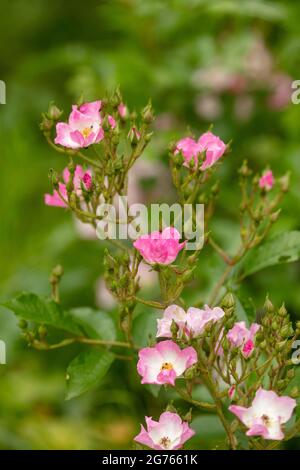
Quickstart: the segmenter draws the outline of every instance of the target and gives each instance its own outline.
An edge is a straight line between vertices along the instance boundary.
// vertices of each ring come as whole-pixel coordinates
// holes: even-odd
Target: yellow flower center
[[[81,134],[82,132],[83,137],[85,138],[89,137],[90,133],[91,135],[92,130],[92,126],[90,127],[89,127],[82,129]]]
[[[171,370],[173,369],[173,365],[170,363],[166,362],[162,364],[161,370]]]

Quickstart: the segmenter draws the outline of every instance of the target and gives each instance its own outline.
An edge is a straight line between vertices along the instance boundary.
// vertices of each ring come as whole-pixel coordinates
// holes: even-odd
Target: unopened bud
[[[299,388],[296,386],[294,386],[291,390],[289,395],[293,398],[298,398],[299,396]]]
[[[278,314],[282,317],[286,316],[287,312],[286,307],[285,309],[285,305],[284,302],[280,308],[279,307]]]
[[[59,109],[56,105],[52,104],[50,104],[48,110],[47,115],[50,120],[56,121],[60,118],[63,113],[63,111]]]
[[[280,178],[279,181],[279,182],[281,189],[282,192],[287,192],[289,189],[290,179],[290,175],[288,172],[287,174]]]
[[[154,118],[154,116],[151,101],[147,104],[147,105],[142,111],[141,113],[143,121],[147,124],[149,124],[153,122]]]
[[[274,307],[268,296],[267,295],[264,305],[264,309],[269,313],[273,313],[274,311]]]

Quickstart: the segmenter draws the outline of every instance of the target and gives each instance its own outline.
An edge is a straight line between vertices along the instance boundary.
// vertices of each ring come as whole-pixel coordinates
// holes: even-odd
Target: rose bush
[[[58,287],[64,271],[61,266],[54,267],[50,277],[51,298],[42,298],[27,292],[5,303],[20,319],[20,327],[28,344],[38,350],[58,349],[74,343],[82,343],[87,347],[70,364],[67,371],[67,398],[72,398],[86,391],[102,379],[116,359],[129,361],[140,384],[166,388],[166,406],[158,420],[146,417],[147,430],[143,427],[135,439],[136,443],[155,449],[180,449],[194,434],[193,419],[202,410],[216,415],[226,431],[226,448],[273,449],[282,442],[300,433],[300,420],[296,412],[298,389],[294,382],[296,363],[292,355],[295,342],[300,332],[300,324],[293,325],[284,305],[276,309],[267,296],[261,315],[248,308],[248,325],[238,317],[237,303],[242,303],[240,287],[250,273],[258,272],[263,267],[297,259],[298,247],[292,242],[299,234],[285,233],[274,239],[266,240],[270,230],[279,217],[281,201],[289,187],[289,175],[275,178],[271,170],[253,172],[245,161],[239,171],[233,190],[240,184],[241,202],[237,215],[240,220],[240,247],[235,254],[227,254],[214,238],[210,223],[213,216],[221,186],[218,181],[218,167],[225,164],[232,146],[208,130],[196,140],[193,136],[185,136],[170,144],[169,153],[172,179],[180,206],[205,204],[205,241],[220,257],[224,270],[208,297],[199,305],[186,306],[181,294],[192,280],[195,267],[206,269],[202,246],[192,251],[187,250],[186,241],[175,227],[163,223],[159,230],[141,235],[135,242],[109,239],[100,242],[111,246],[105,254],[105,283],[119,305],[118,322],[106,312],[96,315],[92,311],[64,310]],[[45,195],[45,205],[67,208],[82,223],[91,225],[95,230],[104,217],[97,210],[102,203],[113,205],[117,196],[126,196],[128,191],[128,174],[151,140],[154,114],[150,103],[138,114],[130,112],[119,91],[115,91],[108,99],[73,105],[67,124],[60,121],[61,113],[53,104],[43,116],[41,129],[49,145],[69,161],[62,175],[54,171],[49,172],[53,193]],[[133,331],[139,304],[162,312],[147,346],[135,342]],[[141,294],[140,265],[145,262],[158,277],[160,288],[160,298],[148,299]],[[191,409],[187,412],[175,408],[172,398],[175,394]],[[202,400],[196,395],[200,387],[207,390],[209,399]],[[53,330],[59,330],[61,337],[53,342]],[[192,211],[192,225],[198,224],[196,213]]]

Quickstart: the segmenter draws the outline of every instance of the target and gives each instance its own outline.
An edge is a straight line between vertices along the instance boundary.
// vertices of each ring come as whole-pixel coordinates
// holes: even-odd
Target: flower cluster
[[[146,416],[146,425],[135,438],[136,443],[158,450],[180,449],[195,433],[189,424],[199,410],[213,411],[220,419],[226,433],[226,445],[233,450],[240,447],[235,434],[237,430],[245,430],[250,448],[268,448],[267,440],[280,441],[286,438],[284,425],[289,421],[295,408],[299,390],[293,383],[295,373],[291,359],[292,344],[300,333],[300,323],[295,330],[284,306],[276,310],[268,298],[261,314],[256,316],[256,321],[249,325],[236,312],[234,293],[228,291],[230,287],[240,294],[237,288],[244,278],[243,262],[247,262],[248,252],[261,244],[278,218],[280,211],[280,203],[289,186],[289,176],[275,177],[268,166],[263,172],[254,174],[245,160],[239,171],[239,186],[241,190],[241,203],[239,209],[241,243],[236,252],[227,254],[207,226],[214,212],[220,183],[216,179],[219,160],[229,151],[230,146],[209,129],[197,139],[187,135],[169,146],[172,181],[177,193],[179,206],[192,205],[191,226],[197,228],[196,203],[205,204],[205,228],[204,245],[209,245],[226,265],[224,272],[213,288],[206,303],[202,300],[188,307],[183,291],[193,278],[198,259],[202,253],[202,246],[189,251],[188,236],[182,236],[175,222],[161,221],[157,230],[141,235],[131,244],[118,240],[106,240],[114,245],[113,251],[105,250],[104,261],[104,279],[114,304],[118,303],[118,324],[124,337],[122,341],[105,340],[105,330],[99,342],[93,335],[92,344],[113,348],[124,348],[131,353],[125,359],[134,359],[138,350],[137,371],[141,383],[163,388],[167,404],[158,421]],[[118,195],[127,196],[130,171],[151,140],[152,134],[153,110],[150,102],[140,113],[130,112],[118,89],[109,98],[73,105],[67,122],[61,122],[61,111],[52,104],[43,117],[41,128],[47,141],[56,151],[69,158],[68,166],[61,173],[51,172],[52,194],[46,194],[44,200],[46,205],[66,208],[74,214],[77,220],[95,229],[101,223],[105,224],[98,210],[102,202],[114,204]],[[163,312],[157,319],[156,337],[153,331],[147,344],[136,344],[133,324],[139,317],[135,309],[139,304]],[[47,342],[44,325],[33,331],[29,331],[27,322],[22,328],[28,343],[38,349],[62,346],[65,342],[53,345]],[[139,293],[143,284],[139,279],[145,270],[159,283],[160,294],[152,301]],[[53,270],[50,280],[53,300],[57,305],[59,301],[58,287],[63,269]],[[76,335],[66,341],[91,343],[88,331],[87,338]],[[192,408],[183,415],[181,406],[177,406],[177,396]],[[207,402],[198,400],[205,388],[211,397]],[[298,433],[299,420],[288,434]],[[72,325],[70,332],[79,330]],[[164,175],[160,184],[163,188]]]

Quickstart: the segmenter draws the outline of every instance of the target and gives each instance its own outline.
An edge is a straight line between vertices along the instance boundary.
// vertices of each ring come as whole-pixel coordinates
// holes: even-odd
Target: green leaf
[[[13,311],[16,316],[25,320],[52,326],[59,329],[67,331],[75,335],[83,335],[83,330],[72,317],[69,312],[63,310],[62,307],[51,299],[44,299],[32,293],[24,293],[19,296],[2,304],[5,307]]]
[[[252,298],[246,295],[240,291],[239,290],[236,294],[237,299],[236,312],[239,321],[242,321],[246,319],[251,323],[255,321],[256,317],[256,311],[254,303]]]
[[[113,319],[111,315],[105,312],[87,307],[78,307],[80,308],[75,308],[70,311],[71,316],[75,319],[73,320],[84,329],[86,335],[91,338],[95,339],[99,338],[105,340],[115,340],[117,335],[116,326]]]
[[[107,373],[114,359],[114,355],[109,352],[105,352],[94,349],[80,353],[69,365],[67,369],[67,374],[66,376],[67,382],[66,401],[82,394],[99,383]]]
[[[256,272],[268,267],[284,263],[296,262],[300,257],[300,231],[293,231],[280,234],[257,247],[250,250],[242,261],[237,266],[237,270],[236,275],[238,279],[242,279]]]
[[[140,313],[134,320],[133,325],[133,336],[135,344],[142,346],[146,346],[150,337],[155,338],[157,329],[157,319],[162,316],[162,312],[159,312],[152,310]]]

